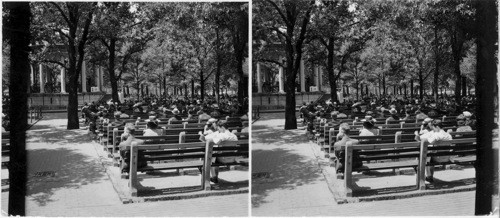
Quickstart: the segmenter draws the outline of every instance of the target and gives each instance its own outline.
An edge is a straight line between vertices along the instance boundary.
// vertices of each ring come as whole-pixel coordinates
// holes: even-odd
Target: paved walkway
[[[27,216],[111,216],[115,217],[130,216],[248,216],[248,194],[241,194],[207,197],[191,199],[127,204],[122,204],[105,171],[103,165],[99,162],[97,148],[90,139],[85,130],[65,130],[66,120],[62,114],[46,114],[43,120],[34,125],[28,133],[27,143],[28,157],[28,195],[26,199],[27,210]],[[7,209],[8,201],[8,192],[2,192],[2,200],[1,207],[4,215]],[[2,179],[8,170],[2,170]]]
[[[467,216],[474,215],[474,205],[475,195],[474,191],[391,200],[342,204],[336,204],[333,195],[329,189],[324,176],[318,163],[323,158],[318,158],[313,143],[309,142],[305,136],[304,130],[297,130],[287,131],[283,130],[284,118],[282,114],[264,114],[261,119],[253,124],[252,137],[252,216],[407,216],[411,215],[418,216],[430,215],[435,216]]]

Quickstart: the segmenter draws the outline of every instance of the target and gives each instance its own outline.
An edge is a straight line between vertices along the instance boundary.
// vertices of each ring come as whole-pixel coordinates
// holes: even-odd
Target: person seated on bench
[[[306,102],[303,102],[301,107],[299,109],[300,118],[303,118],[303,124],[306,124],[306,122],[304,118],[306,116],[303,114],[306,114],[308,110],[307,111],[307,106]]]
[[[146,128],[143,132],[143,136],[157,136],[162,135],[162,134],[161,130],[157,129],[158,125],[158,122],[156,121],[150,121],[146,124]]]
[[[457,126],[456,132],[465,132],[472,131],[474,130],[470,126],[466,124],[466,120],[465,116],[461,115],[457,117]]]
[[[215,145],[219,146],[223,146],[234,145],[234,142],[239,141],[236,135],[228,130],[227,131],[228,126],[226,121],[220,120],[215,125],[216,131],[212,133],[205,136],[200,134],[200,141],[207,141],[211,140]],[[215,159],[215,163],[218,164],[230,163],[235,162],[235,157],[218,157]],[[210,181],[218,184],[218,179],[219,169],[218,167],[211,167],[211,176]]]
[[[422,120],[429,117],[430,116],[428,116],[424,113],[422,112],[420,108],[414,113],[416,114],[415,117],[416,120]]]
[[[339,127],[339,133],[337,136],[337,141],[334,145],[334,149],[335,155],[338,160],[337,167],[336,165],[337,172],[342,172],[344,171],[345,155],[345,150],[341,148],[347,144],[347,142],[353,141],[353,144],[357,144],[358,140],[349,137],[351,133],[350,126],[346,123],[342,123]],[[354,152],[353,150],[353,168],[361,167],[363,164],[361,163],[363,162],[358,160],[358,154],[356,149]]]
[[[156,112],[152,111],[150,111],[149,114],[148,119],[145,120],[145,122],[155,121],[160,122],[160,121],[161,120],[157,119],[157,115]]]
[[[441,121],[439,120],[433,120],[432,123],[432,131],[424,134],[418,137],[417,138],[418,141],[422,141],[427,140],[425,141],[429,142],[429,147],[432,147],[432,144],[438,141],[448,141],[452,140],[452,136],[447,132],[443,130],[443,126]],[[427,162],[433,163],[448,162],[450,161],[450,156],[440,156],[436,157],[433,157],[427,158]],[[434,182],[433,178],[434,170],[434,166],[427,166],[426,169],[426,176],[425,180],[429,182]]]
[[[218,120],[214,118],[210,118],[207,122],[204,128],[204,130],[202,134],[203,135],[205,136],[209,134],[213,133],[217,131],[217,127],[216,123]]]
[[[476,129],[476,119],[474,119],[472,113],[468,112],[469,111],[464,111],[463,114],[465,118],[465,124],[469,126],[474,130]]]
[[[404,121],[408,120],[413,119],[415,118],[411,115],[411,111],[408,109],[406,109],[405,112],[405,117],[404,117],[400,119]]]
[[[174,121],[182,121],[182,117],[180,115],[180,111],[176,108],[175,107],[172,111],[172,112],[174,116],[169,119],[169,122]]]
[[[121,173],[128,173],[129,171],[130,159],[130,149],[126,149],[126,148],[131,146],[132,142],[136,142],[139,144],[144,144],[144,140],[137,139],[134,137],[135,129],[134,125],[130,123],[127,123],[124,129],[124,133],[121,136],[122,140],[119,145],[120,155],[123,159],[123,160],[120,165]],[[147,166],[147,161],[143,161],[140,157],[144,156],[141,149],[138,153],[139,160],[138,163],[138,168],[139,168]]]
[[[423,122],[422,121],[421,130],[417,133],[416,131],[416,136],[420,136],[427,133],[431,132],[433,130],[432,127],[432,123],[433,119],[429,118],[425,118]]]
[[[395,108],[391,108],[389,112],[390,112],[391,116],[386,119],[386,121],[396,121],[401,119],[399,118],[401,117],[397,116],[397,110]]]
[[[374,113],[371,111],[367,111],[364,119],[360,120],[363,122],[368,121],[378,122],[377,121],[374,117],[373,119]]]
[[[332,128],[336,128],[340,125],[340,121],[337,118],[337,117],[339,113],[339,111],[332,111],[331,114],[331,121],[327,122],[328,126],[334,127]]]
[[[363,123],[363,127],[361,130],[360,129],[359,136],[373,136],[378,135],[378,129],[375,127],[374,122],[375,122],[374,119],[371,118],[371,116],[367,116],[364,122]]]
[[[187,121],[194,120],[194,114],[196,113],[193,107],[195,106],[190,105],[188,110],[188,114],[187,118],[183,119],[183,121]]]
[[[203,108],[203,109],[199,111],[202,113],[198,115],[198,119],[201,120],[207,120],[211,118],[212,117],[208,114],[208,110],[207,108]]]

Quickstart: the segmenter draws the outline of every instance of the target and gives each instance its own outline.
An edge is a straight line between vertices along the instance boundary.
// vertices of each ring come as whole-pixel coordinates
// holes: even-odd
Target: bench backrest
[[[177,143],[181,143],[181,141],[180,136],[172,135],[164,135],[160,136],[136,136],[135,138],[139,139],[144,140],[144,144],[160,144]]]
[[[194,120],[193,119],[189,120],[185,121],[187,120],[170,120],[168,124],[182,124],[186,122],[189,123],[198,123],[198,120]]]
[[[2,142],[2,156],[8,156],[10,151],[10,132],[4,132],[3,131],[1,140]]]
[[[249,157],[249,140],[247,139],[245,140],[240,140],[236,141],[230,145],[226,145],[222,146],[212,147],[213,153],[212,152],[212,157],[236,157],[238,156]],[[209,146],[213,146],[213,144],[212,143],[206,143],[211,145]]]

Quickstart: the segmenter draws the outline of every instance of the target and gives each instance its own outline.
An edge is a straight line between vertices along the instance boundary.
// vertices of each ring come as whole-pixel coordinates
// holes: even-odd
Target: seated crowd
[[[396,123],[408,121],[414,123],[418,122],[421,123],[420,131],[415,131],[415,141],[425,140],[431,144],[437,141],[448,141],[453,139],[450,133],[453,129],[443,130],[443,116],[452,118],[451,122],[456,129],[455,132],[466,132],[476,130],[476,120],[474,114],[469,111],[474,111],[474,99],[465,96],[459,107],[452,99],[440,99],[436,102],[431,100],[425,99],[421,102],[415,99],[375,98],[368,98],[362,101],[354,103],[349,101],[342,104],[335,102],[321,102],[308,104],[304,103],[300,110],[300,114],[304,118],[304,122],[307,126],[308,135],[317,137],[321,134],[312,134],[323,130],[316,128],[326,125],[339,130],[335,138],[335,143],[333,144],[334,156],[338,159],[337,172],[343,172],[344,156],[344,150],[340,149],[345,146],[348,142],[352,141],[356,144],[357,140],[350,137],[355,135],[364,136],[375,136],[379,135],[379,128],[392,122]],[[426,166],[426,181],[433,182],[434,166]],[[357,154],[353,152],[353,168],[357,168],[363,165],[362,161],[357,160]],[[428,158],[427,162],[447,162],[446,157],[436,157]],[[358,131],[350,127],[356,121],[362,122],[362,126]]]
[[[160,136],[164,135],[163,130],[159,127],[159,123],[163,121],[189,121],[193,120],[206,123],[204,130],[199,132],[199,141],[204,142],[209,139],[219,146],[238,140],[238,137],[233,133],[229,131],[225,119],[227,116],[232,117],[238,117],[242,120],[248,120],[247,109],[243,107],[247,102],[241,104],[237,102],[236,98],[228,97],[222,99],[217,105],[212,98],[205,101],[190,99],[174,99],[170,97],[164,98],[158,98],[151,96],[141,101],[127,100],[121,104],[116,102],[104,103],[95,103],[85,104],[82,109],[82,115],[89,126],[89,130],[94,133],[97,129],[99,125],[105,126],[110,125],[114,128],[123,128],[123,133],[120,138],[119,153],[122,159],[120,163],[121,173],[129,173],[130,155],[130,150],[124,149],[133,143],[144,144],[145,140],[136,138],[137,135],[148,136]],[[138,129],[132,121],[134,119],[143,120],[146,124],[146,128],[142,130],[142,134],[137,133]],[[218,181],[218,167],[214,167],[211,171],[211,181],[217,183]],[[148,162],[139,160],[138,165],[139,168],[147,166]],[[216,157],[215,163],[223,162],[222,159],[232,158],[226,157],[222,158]],[[139,151],[139,157],[144,155]]]

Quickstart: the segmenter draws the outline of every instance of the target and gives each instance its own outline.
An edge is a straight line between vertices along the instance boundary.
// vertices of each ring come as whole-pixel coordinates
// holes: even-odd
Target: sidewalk
[[[86,130],[65,130],[67,120],[62,118],[65,114],[46,114],[42,120],[35,124],[27,134],[28,166],[28,195],[26,199],[26,206],[27,216],[157,216],[248,216],[248,194],[239,194],[188,199],[127,204],[123,204],[113,186],[111,181],[106,173],[105,168],[99,160],[98,145],[91,141]],[[2,192],[2,200],[1,207],[4,214],[7,209],[8,201],[8,192]],[[2,179],[8,171],[2,170]]]
[[[337,204],[333,194],[329,187],[327,180],[332,179],[325,177],[323,166],[325,161],[316,144],[308,141],[303,130],[284,131],[284,114],[264,114],[261,119],[253,124],[252,139],[252,216],[410,216],[423,216],[427,215],[438,216],[469,216],[474,215],[474,208],[475,192],[471,191],[407,198],[403,199],[341,204]],[[398,178],[384,177],[384,181],[376,182],[374,186],[381,186],[389,180],[404,183],[411,180]],[[365,181],[358,186],[365,184],[370,187]],[[467,176],[471,173],[466,172]]]

